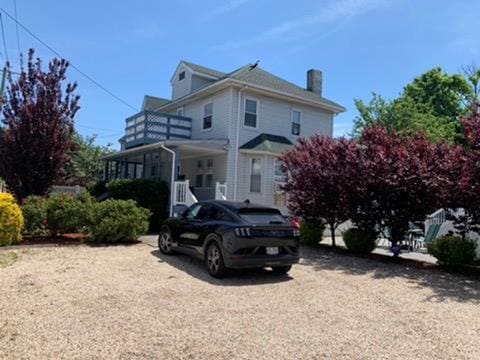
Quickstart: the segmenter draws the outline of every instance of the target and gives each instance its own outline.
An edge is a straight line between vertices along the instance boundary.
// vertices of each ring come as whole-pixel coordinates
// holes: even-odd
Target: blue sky
[[[18,20],[82,70],[128,103],[139,109],[144,94],[170,98],[171,90],[169,80],[179,61],[183,59],[220,70],[229,71],[259,59],[261,67],[288,80],[304,86],[306,69],[317,68],[324,72],[324,95],[347,107],[348,111],[335,119],[335,136],[349,133],[356,114],[353,98],[369,99],[371,91],[393,98],[417,75],[435,66],[440,66],[449,72],[458,72],[463,64],[480,63],[480,39],[478,27],[479,0],[299,0],[295,1],[265,0],[187,0],[165,1],[152,0],[92,1],[17,0]],[[135,112],[103,92],[71,68],[68,79],[78,82],[82,108],[77,117],[78,130],[83,134],[98,134],[98,142],[118,145],[117,140],[123,133],[124,119]],[[3,15],[9,57],[14,64],[18,64],[18,51],[14,23]],[[42,59],[50,59],[54,55],[20,29],[20,45],[22,52],[33,46]],[[14,13],[14,0],[3,0],[0,6],[10,13]]]

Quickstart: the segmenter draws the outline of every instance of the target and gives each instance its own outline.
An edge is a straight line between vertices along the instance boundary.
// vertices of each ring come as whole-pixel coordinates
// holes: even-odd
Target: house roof
[[[163,98],[151,96],[149,95],[145,95],[143,101],[142,110],[152,110],[152,111],[170,102],[171,102],[171,100]]]
[[[263,133],[244,144],[238,149],[243,150],[250,150],[264,152],[268,152],[276,154],[279,154],[290,148],[293,144],[290,140],[285,137],[266,133]]]
[[[216,70],[200,65],[196,64],[183,60],[180,62],[183,63],[194,71],[200,73],[219,78],[224,78],[227,74],[223,72]]]
[[[207,89],[229,80],[237,81],[240,84],[244,84],[264,90],[276,92],[280,94],[297,98],[322,105],[330,109],[336,113],[347,111],[344,107],[336,103],[317,94],[281,78],[257,66],[253,67],[251,63],[237,69],[229,73],[225,73],[196,64],[182,60],[177,67],[178,68],[182,63],[197,73],[201,73],[217,79],[212,82],[204,85],[204,86],[191,93],[172,101],[172,103],[180,102],[189,97],[198,94]]]

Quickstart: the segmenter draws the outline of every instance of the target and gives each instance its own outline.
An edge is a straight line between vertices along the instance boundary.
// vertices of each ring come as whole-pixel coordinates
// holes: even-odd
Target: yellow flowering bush
[[[7,193],[0,193],[0,246],[12,245],[21,242],[22,238],[22,231],[24,224],[24,220],[22,212],[12,195]]]

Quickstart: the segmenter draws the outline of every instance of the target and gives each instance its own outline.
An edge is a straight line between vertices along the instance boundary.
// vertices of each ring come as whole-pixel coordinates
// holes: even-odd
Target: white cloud
[[[250,0],[228,0],[230,1],[226,1],[221,5],[213,9],[205,15],[202,18],[203,23],[204,22],[214,17],[228,13],[238,8],[248,2]]]
[[[301,37],[304,29],[323,24],[332,23],[339,20],[343,22],[347,19],[358,16],[383,6],[391,4],[395,0],[331,0],[327,5],[320,8],[316,13],[284,22],[265,30],[256,36],[238,41],[230,41],[218,47],[230,49],[242,47],[254,43],[259,43],[287,38],[291,39],[293,35]]]

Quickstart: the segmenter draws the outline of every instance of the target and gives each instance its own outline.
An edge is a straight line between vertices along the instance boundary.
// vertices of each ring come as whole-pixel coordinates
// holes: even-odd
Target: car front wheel
[[[206,253],[206,264],[210,275],[214,277],[219,278],[226,276],[226,268],[224,262],[222,253],[220,248],[218,244],[213,242],[208,245]]]
[[[290,265],[286,266],[276,266],[272,267],[273,272],[277,274],[284,275],[288,273],[291,270],[292,266]]]
[[[162,231],[159,236],[158,243],[159,249],[162,253],[166,255],[170,255],[173,254],[173,242],[171,234],[167,229],[162,229]]]

